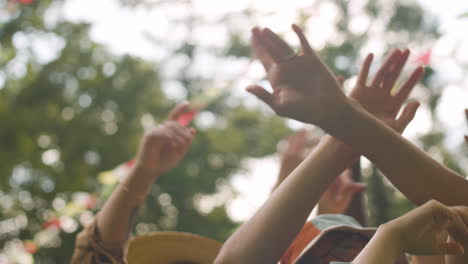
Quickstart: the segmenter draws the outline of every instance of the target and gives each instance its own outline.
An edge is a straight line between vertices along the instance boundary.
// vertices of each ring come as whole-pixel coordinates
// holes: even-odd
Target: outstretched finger
[[[353,182],[346,187],[346,193],[348,197],[352,197],[352,196],[365,190],[366,189],[366,185],[365,183]]]
[[[380,68],[376,74],[370,85],[372,87],[378,86],[383,80],[385,76],[392,67],[395,62],[399,58],[401,54],[400,50],[397,49],[391,53],[388,57],[384,63]]]
[[[362,65],[362,67],[359,74],[356,87],[365,87],[367,80],[371,64],[372,64],[373,56],[372,52],[371,54],[370,52],[366,57]]]
[[[260,61],[264,67],[267,73],[274,61],[269,51],[261,41],[260,38],[260,28],[256,27],[252,29],[251,44],[253,50],[255,55]]]
[[[189,102],[185,101],[184,101],[171,110],[168,116],[168,120],[176,121],[181,115],[188,111],[189,111],[189,106],[190,106]]]
[[[394,86],[402,70],[408,59],[410,52],[407,48],[401,55],[395,63],[389,74],[384,76],[383,84],[382,88],[390,92],[390,91]]]
[[[340,177],[344,177],[342,179],[346,186],[348,190],[349,190],[353,193],[356,193],[361,191],[365,189],[366,188],[366,184],[361,182],[356,182],[352,177],[352,173],[351,171],[347,171],[350,173],[345,173],[340,176]]]
[[[290,55],[294,55],[294,51],[290,48],[288,44],[276,34],[268,28],[264,28],[261,32],[263,42],[266,44],[273,53],[272,56],[276,62],[283,62],[287,60],[292,56]]]
[[[262,87],[258,85],[251,85],[246,88],[247,91],[253,94],[264,102],[268,105],[273,109],[275,108],[274,103],[274,95],[269,92]]]
[[[395,99],[400,106],[407,98],[410,93],[418,82],[420,81],[424,74],[424,68],[420,66],[415,70],[413,72],[409,78],[396,94]]]
[[[293,24],[292,27],[293,31],[294,30],[298,37],[299,38],[302,49],[305,54],[314,54],[314,52],[307,40],[302,30],[295,24]]]
[[[420,103],[416,101],[412,101],[406,105],[402,112],[396,121],[397,123],[397,128],[398,132],[402,133],[410,122],[412,121],[414,117],[416,112],[420,105]]]

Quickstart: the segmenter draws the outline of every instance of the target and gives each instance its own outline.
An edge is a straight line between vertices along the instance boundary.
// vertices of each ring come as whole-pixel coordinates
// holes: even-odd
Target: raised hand
[[[413,118],[416,111],[419,106],[419,102],[413,101],[405,106],[400,116],[397,118],[398,112],[416,84],[422,77],[425,70],[421,67],[416,68],[405,83],[393,94],[391,93],[395,88],[395,84],[408,58],[410,51],[406,50],[402,52],[399,50],[394,50],[380,68],[371,82],[367,85],[367,80],[371,63],[374,55],[369,54],[366,58],[360,71],[356,85],[350,93],[350,97],[354,99],[369,112],[384,122],[395,130],[401,133]]]
[[[318,204],[318,214],[340,214],[344,213],[347,209],[355,194],[362,192],[365,188],[365,184],[353,181],[352,177],[352,173],[351,169],[348,169],[339,176],[333,182],[322,195]]]
[[[430,200],[423,205],[398,218],[380,226],[376,233],[371,240],[352,262],[357,264],[378,263],[394,263],[402,253],[408,253],[414,255],[446,255],[448,263],[466,263],[466,259],[457,258],[464,254],[463,242],[468,236],[468,207],[464,206],[456,206],[448,207],[434,200]],[[450,239],[446,238],[450,235]]]
[[[434,200],[432,200],[402,216],[386,224],[386,228],[394,232],[398,237],[398,241],[403,251],[415,255],[427,255],[450,254],[463,254],[464,250],[460,243],[468,238],[468,207],[462,206],[458,206],[448,207]],[[451,237],[447,241],[447,235]]]
[[[183,158],[191,144],[194,134],[194,130],[183,126],[176,122],[177,118],[188,110],[189,104],[187,103],[182,103],[174,108],[170,113],[167,120],[161,125],[154,128],[145,134],[143,138],[137,155],[135,168],[138,172],[146,177],[157,177],[175,167],[179,161]]]
[[[255,28],[252,31],[252,35],[251,44],[256,55],[261,61],[267,72],[269,80],[273,89],[273,94],[258,85],[249,86],[247,90],[255,95],[265,102],[279,115],[295,119],[302,122],[310,123],[322,126],[326,126],[328,122],[336,121],[338,112],[347,104],[347,100],[335,78],[315,53],[308,43],[302,31],[295,25],[291,26],[298,36],[302,47],[302,52],[296,56],[287,44],[268,28],[263,29]]]

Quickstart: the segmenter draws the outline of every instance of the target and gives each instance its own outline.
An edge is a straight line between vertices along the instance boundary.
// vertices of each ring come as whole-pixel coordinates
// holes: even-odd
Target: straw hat
[[[183,263],[212,264],[222,246],[220,242],[208,238],[193,234],[180,232],[154,232],[138,236],[131,240],[128,247],[127,258],[128,264],[162,264]]]

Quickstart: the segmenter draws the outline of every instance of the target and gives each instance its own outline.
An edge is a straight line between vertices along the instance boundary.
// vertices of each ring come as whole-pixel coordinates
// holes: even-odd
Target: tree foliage
[[[172,60],[183,58],[186,62],[171,79],[184,87],[187,99],[203,94],[209,88],[226,88],[236,76],[229,76],[221,81],[192,72],[203,51],[220,58],[224,63],[249,61],[248,29],[245,25],[253,25],[262,12],[249,8],[214,19],[194,15],[168,22],[172,25],[181,25],[190,31],[206,25],[223,25],[228,32],[228,40],[223,47],[208,47],[188,38],[175,45],[164,44],[164,40],[147,37],[157,45],[165,46],[167,54],[158,63],[129,55],[116,55],[90,38],[90,25],[62,20],[49,22],[47,12],[62,1],[41,0],[26,4],[14,1],[0,0],[0,5],[5,7],[0,24],[0,135],[0,198],[1,218],[0,247],[9,248],[12,241],[40,240],[44,242],[34,256],[37,263],[67,263],[71,255],[75,234],[80,231],[81,221],[75,220],[77,227],[58,232],[48,238],[38,238],[37,234],[44,229],[43,223],[53,218],[56,211],[77,192],[96,193],[103,189],[96,177],[99,173],[113,168],[134,156],[143,129],[164,120],[166,113],[178,102],[167,95],[167,77],[162,73]],[[227,191],[229,197],[215,204],[208,211],[200,210],[198,201],[204,196],[219,193],[221,187],[229,186],[229,178],[243,170],[243,162],[246,158],[266,156],[275,153],[277,141],[291,131],[283,120],[266,111],[248,106],[234,93],[227,92],[225,96],[211,104],[198,116],[206,121],[193,123],[198,132],[196,140],[182,164],[159,180],[152,190],[140,214],[140,222],[134,230],[136,234],[156,230],[176,230],[196,233],[221,240],[225,240],[237,225],[228,217],[225,202],[236,195]],[[348,9],[355,1],[336,0],[332,1],[317,1],[310,9],[298,10],[299,22],[306,27],[313,15],[308,10],[330,3],[337,11],[334,37],[319,52],[335,73],[349,77],[356,74],[362,53],[373,41],[380,40],[383,44],[383,50],[434,41],[438,37],[436,21],[430,20],[416,3],[393,1],[369,1],[356,13]],[[372,223],[379,224],[397,216],[411,206],[377,176],[369,176],[369,187]],[[442,146],[446,131],[434,124],[434,132],[420,139],[424,149],[439,152],[443,162],[458,171],[459,156],[453,155]],[[187,1],[126,1],[132,8],[143,4],[155,9],[167,6],[189,9],[192,3]],[[435,112],[442,90],[431,86],[432,71],[428,71],[422,89],[429,99],[431,112]],[[353,30],[351,26],[358,15],[368,23],[365,30]],[[27,224],[21,221],[18,216],[26,216]],[[47,50],[45,59],[41,46]]]

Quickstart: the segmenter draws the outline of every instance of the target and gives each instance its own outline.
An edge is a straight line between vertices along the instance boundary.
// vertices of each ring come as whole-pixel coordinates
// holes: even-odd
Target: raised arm
[[[347,212],[347,214],[359,221],[365,222],[365,213],[360,203],[357,203],[353,206],[350,205],[354,198],[362,193],[365,188],[365,184],[353,181],[355,163],[352,169],[347,169],[330,184],[318,203],[318,214],[340,214]],[[312,144],[306,142],[307,132],[306,130],[301,130],[287,137],[286,141],[279,144],[285,147],[280,152],[280,168],[277,182],[272,191],[276,189],[306,157],[306,151],[311,150],[318,143],[319,138],[313,138],[318,142],[313,142]]]
[[[346,98],[333,76],[311,48],[302,32],[297,26],[293,26],[300,39],[303,52],[289,60],[283,61],[276,55],[272,57],[271,65],[268,71],[268,77],[274,90],[272,94],[259,86],[252,86],[247,89],[266,103],[279,115],[289,117],[307,123],[318,125],[335,137],[344,142],[368,158],[411,200],[417,204],[422,204],[427,201],[434,198],[448,205],[468,205],[468,180],[455,172],[440,164],[370,114],[354,100]],[[378,74],[377,82],[382,83],[378,86],[384,92],[390,94],[392,86],[387,85]],[[272,53],[279,48],[282,44],[270,41],[265,50]],[[395,101],[399,101],[403,97],[407,96],[407,91],[402,89],[395,96]],[[264,37],[275,33],[268,30],[264,30],[258,34]],[[367,93],[367,89],[362,89]]]
[[[175,122],[178,116],[186,111],[189,104],[185,103],[178,106],[171,112],[167,121],[146,133],[141,141],[135,162],[135,165],[128,177],[118,185],[97,215],[94,225],[96,229],[95,233],[88,237],[86,231],[82,235],[78,235],[77,244],[77,248],[72,263],[85,263],[90,258],[85,255],[97,255],[93,250],[103,254],[108,258],[112,258],[116,261],[120,261],[123,256],[124,247],[129,237],[132,225],[136,219],[138,209],[145,199],[152,185],[157,179],[160,176],[176,166],[179,161],[183,158],[192,142],[194,131]],[[85,247],[89,244],[89,252],[80,251],[79,247]],[[85,240],[92,240],[95,242],[85,241]]]
[[[300,231],[309,214],[324,192],[333,180],[356,160],[356,154],[347,146],[327,134],[320,141],[318,145],[296,169],[289,175],[273,193],[268,200],[249,221],[242,225],[226,242],[217,258],[215,263],[276,263]],[[269,61],[273,61],[273,56],[259,43],[254,31],[252,42],[253,48],[265,67],[269,71],[273,70]],[[396,124],[400,127],[405,127],[413,117],[415,108],[409,108],[408,113],[397,119],[392,119],[392,124]]]
[[[351,165],[353,160],[351,156],[339,151],[341,146],[327,138],[322,140],[312,152],[284,181],[272,194],[266,203],[257,211],[255,215],[240,227],[224,244],[217,258],[215,263],[277,263],[284,252],[289,246],[301,229],[308,216],[324,191],[333,180],[335,176]]]
[[[157,179],[157,178],[171,169],[183,158],[191,143],[193,136],[193,132],[188,128],[182,126],[174,121],[186,110],[187,104],[182,104],[175,108],[169,115],[168,121],[146,133],[142,140],[136,159],[135,167],[130,174],[117,188],[103,207],[97,219],[97,225],[101,240],[106,243],[112,244],[116,243],[120,245],[127,240],[131,226],[135,219],[139,207],[144,201],[152,185]]]

